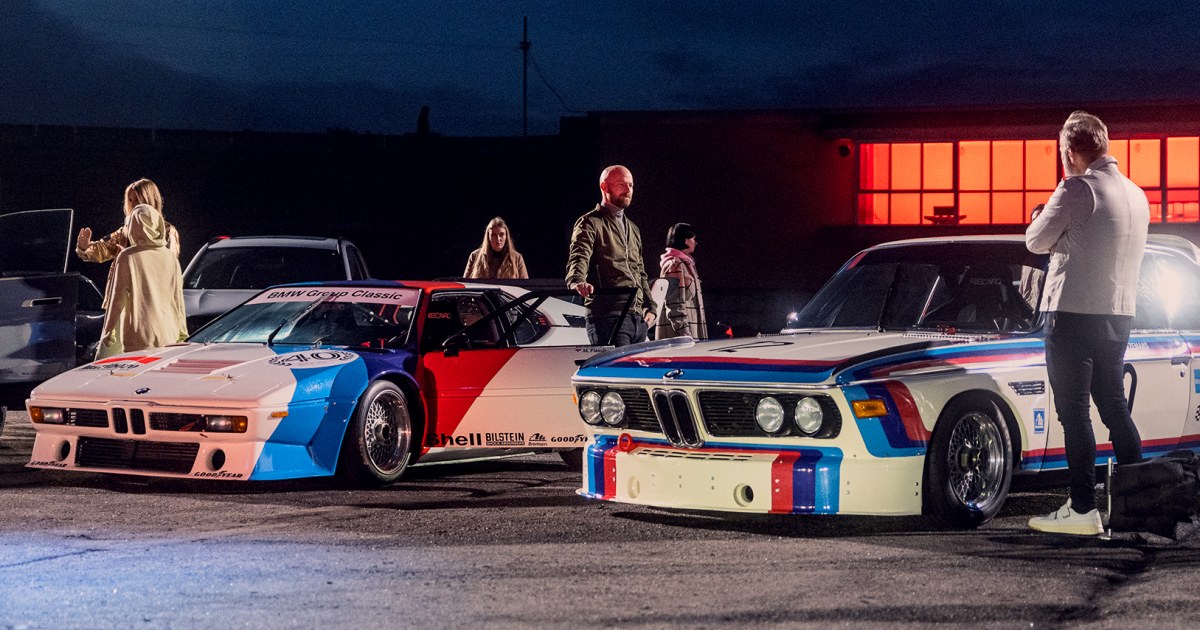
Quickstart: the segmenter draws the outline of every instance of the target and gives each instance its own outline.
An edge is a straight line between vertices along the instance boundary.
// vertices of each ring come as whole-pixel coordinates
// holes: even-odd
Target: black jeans
[[[1080,314],[1066,312],[1051,312],[1047,315],[1045,348],[1047,369],[1058,418],[1063,426],[1072,508],[1081,514],[1095,509],[1095,487],[1096,443],[1089,415],[1090,399],[1094,401],[1102,421],[1108,429],[1118,464],[1137,463],[1142,457],[1140,436],[1130,414],[1124,391],[1124,357],[1132,321],[1130,316]]]
[[[586,320],[586,329],[590,340],[593,345],[600,345],[607,344],[614,326],[619,325],[614,345],[618,347],[640,342],[647,340],[648,327],[644,318],[631,312],[626,314],[624,318],[620,318],[618,314],[594,314],[589,311]]]

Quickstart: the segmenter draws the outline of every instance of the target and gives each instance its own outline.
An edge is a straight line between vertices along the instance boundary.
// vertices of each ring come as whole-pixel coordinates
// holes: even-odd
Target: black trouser
[[[630,311],[622,319],[619,314],[593,314],[590,310],[586,319],[586,329],[590,340],[593,345],[603,345],[608,343],[614,327],[619,325],[614,345],[619,347],[647,340],[648,327],[643,317],[636,315]]]
[[[1124,391],[1124,355],[1130,332],[1132,316],[1078,314],[1066,312],[1049,312],[1046,326],[1046,363],[1058,418],[1063,426],[1066,456],[1069,472],[1072,509],[1083,514],[1095,509],[1095,487],[1096,443],[1089,414],[1089,397],[1094,401],[1102,421],[1108,429],[1118,465],[1141,461],[1141,439],[1130,415]]]

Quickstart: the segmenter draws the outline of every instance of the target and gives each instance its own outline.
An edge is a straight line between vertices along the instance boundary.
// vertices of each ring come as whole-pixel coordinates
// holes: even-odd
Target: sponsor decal
[[[420,292],[413,289],[396,289],[362,288],[358,289],[325,287],[304,288],[282,289],[269,291],[254,298],[250,303],[255,304],[277,302],[296,302],[323,299],[336,302],[360,302],[383,303],[404,306],[415,306]]]
[[[427,315],[427,319],[443,319],[448,320],[452,319],[452,314],[447,312],[438,312],[429,312]]]
[[[529,445],[544,445],[548,444],[546,437],[540,433],[535,433],[530,436],[529,441]]]
[[[1046,416],[1045,409],[1034,409],[1033,412],[1034,434],[1043,434],[1046,430]]]
[[[295,352],[269,358],[268,363],[272,365],[289,368],[307,368],[326,367],[331,364],[346,363],[356,359],[357,355],[348,351],[322,349],[318,350]]]
[[[586,443],[588,440],[587,436],[583,434],[577,434],[573,436],[557,436],[551,439],[551,442],[557,443],[578,444]]]
[[[202,471],[193,473],[192,477],[205,478],[215,478],[236,479],[244,478],[244,473],[233,473],[222,471],[211,472]]]
[[[50,467],[66,469],[68,466],[65,462],[50,461],[30,461],[29,466]]]
[[[112,357],[93,362],[93,365],[100,365],[124,362],[135,362],[141,364],[147,364],[159,360],[159,357],[149,356],[136,356],[132,357]]]
[[[507,433],[490,433],[472,432],[472,433],[456,435],[438,434],[431,435],[426,438],[425,446],[432,447],[475,446],[486,447],[526,446],[527,442],[524,433],[513,432]]]
[[[141,395],[151,392],[150,388],[146,387],[142,387],[135,390],[135,394]]]
[[[126,371],[137,369],[145,365],[139,362],[125,361],[113,362],[102,364],[96,363],[88,364],[79,369],[86,370]]]

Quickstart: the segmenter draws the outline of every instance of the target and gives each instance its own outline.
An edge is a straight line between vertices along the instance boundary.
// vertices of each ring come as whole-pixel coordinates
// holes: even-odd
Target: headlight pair
[[[607,392],[602,395],[596,390],[588,390],[580,398],[579,407],[580,415],[586,423],[597,426],[603,423],[612,426],[618,426],[624,421],[626,413],[625,401],[617,392],[611,391]]]
[[[821,430],[824,419],[824,412],[817,400],[811,397],[803,397],[796,403],[792,416],[795,427],[802,435],[809,436],[815,435]],[[783,430],[787,415],[784,405],[777,399],[771,396],[765,396],[757,403],[754,414],[755,420],[760,429],[769,434],[776,434]]]

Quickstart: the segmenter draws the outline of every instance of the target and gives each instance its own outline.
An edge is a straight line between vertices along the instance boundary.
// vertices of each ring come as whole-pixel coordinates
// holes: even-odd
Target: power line
[[[543,83],[556,98],[562,107],[567,111],[571,113],[586,113],[585,110],[579,110],[567,105],[558,91],[546,78],[542,72],[540,66],[531,51],[529,51],[529,58],[537,75]]]

